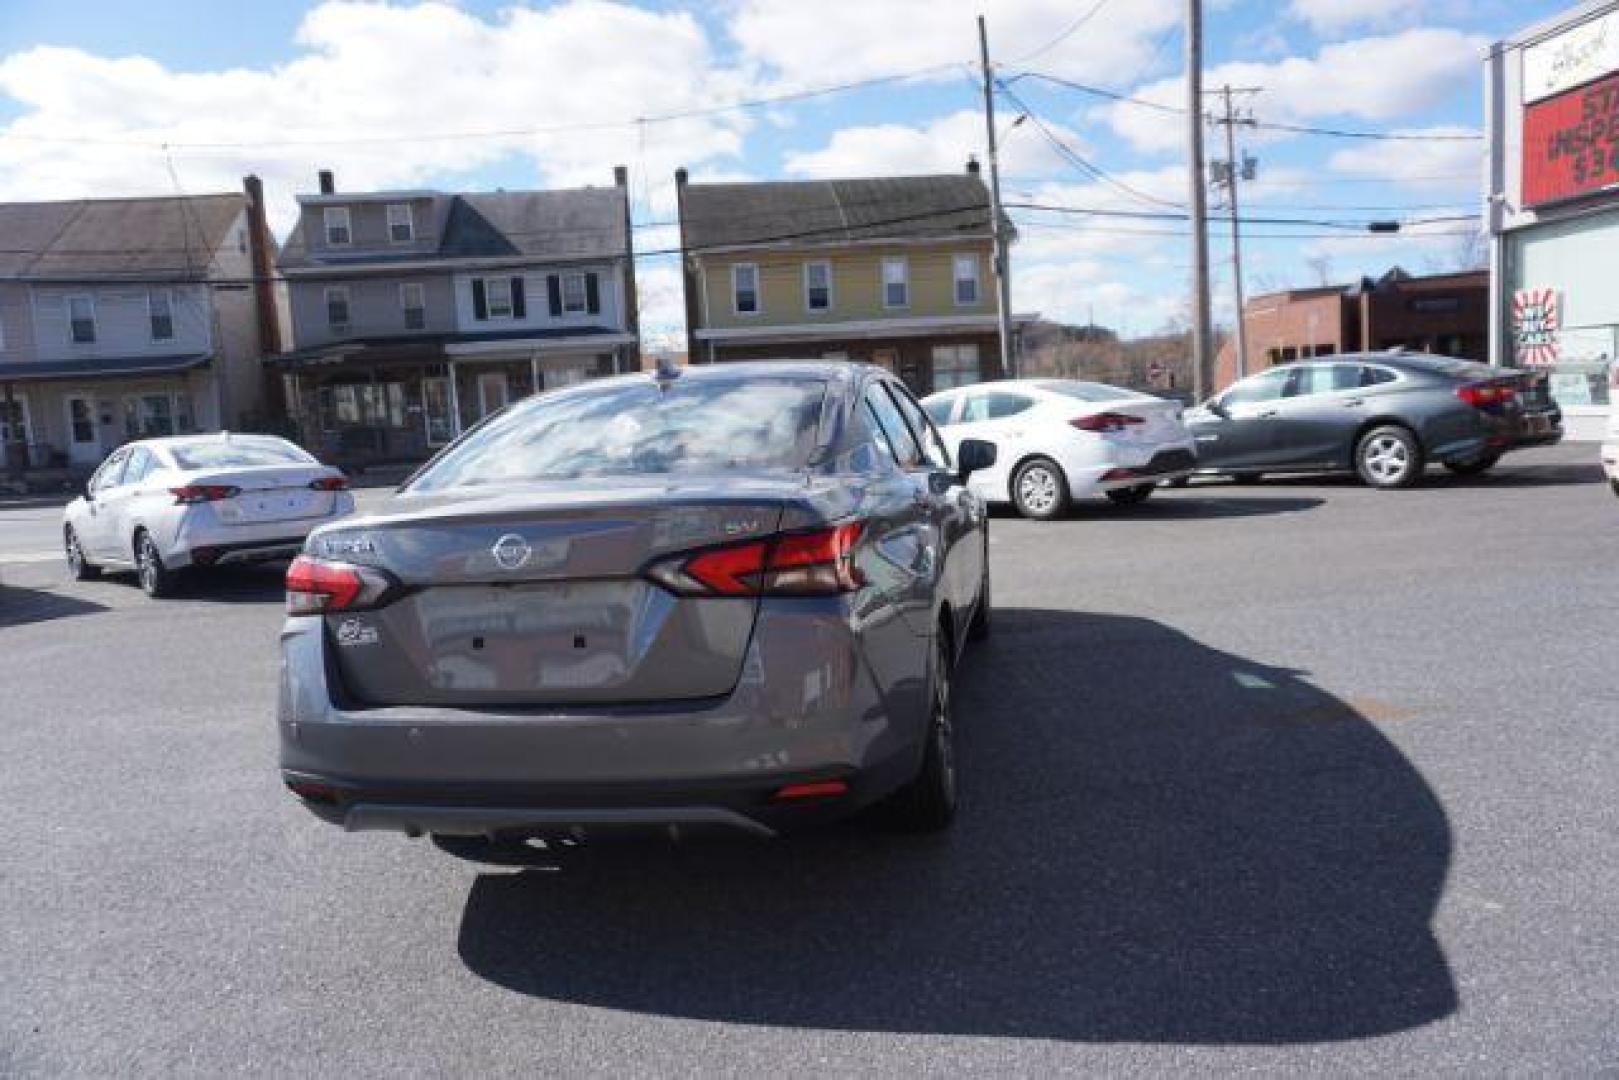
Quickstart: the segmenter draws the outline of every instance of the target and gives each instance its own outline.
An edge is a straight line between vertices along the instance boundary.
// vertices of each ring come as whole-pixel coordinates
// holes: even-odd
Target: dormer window
[[[398,244],[411,243],[414,239],[413,219],[411,206],[407,203],[389,204],[386,209],[387,221],[390,242]]]
[[[346,207],[325,207],[323,214],[326,244],[333,247],[351,245],[350,210]]]

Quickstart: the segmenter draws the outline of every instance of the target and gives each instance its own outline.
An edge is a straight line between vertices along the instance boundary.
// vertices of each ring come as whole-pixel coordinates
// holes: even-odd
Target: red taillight
[[[1480,408],[1509,401],[1518,395],[1516,386],[1507,382],[1484,382],[1462,385],[1455,390],[1455,395],[1466,404],[1476,408]]]
[[[287,612],[296,615],[319,614],[374,606],[391,587],[391,580],[378,571],[365,567],[300,555],[289,566],[286,577]]]
[[[649,577],[673,591],[685,595],[753,596],[764,595],[821,595],[855,591],[864,584],[864,577],[853,563],[854,548],[862,532],[863,523],[855,522],[828,528],[704,550],[658,563],[647,571]]]
[[[848,792],[848,784],[842,780],[825,780],[786,785],[775,792],[774,799],[781,800],[841,796]]]
[[[341,476],[325,477],[314,480],[308,485],[311,489],[319,491],[338,491],[347,489],[349,485],[348,478]]]
[[[176,505],[190,505],[229,499],[239,494],[240,489],[234,486],[222,485],[185,485],[169,489],[175,500]]]
[[[1111,433],[1121,431],[1127,427],[1144,423],[1144,418],[1136,415],[1116,412],[1103,412],[1101,413],[1076,417],[1069,421],[1070,425],[1080,430],[1098,433]]]

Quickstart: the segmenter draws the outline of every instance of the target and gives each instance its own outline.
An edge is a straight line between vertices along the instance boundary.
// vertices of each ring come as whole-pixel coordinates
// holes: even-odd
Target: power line
[[[1005,84],[997,82],[1001,90],[1034,124],[1044,137],[1066,161],[1083,174],[1108,185],[1137,200],[1168,207],[1178,207],[1182,205],[1141,191],[1112,176],[1080,155],[1054,133],[1036,112]]]
[[[1075,33],[1101,11],[1110,0],[1098,0],[1094,5],[1042,46],[1009,62],[1020,65],[1050,51]]]
[[[1364,131],[1296,124],[1273,121],[1255,120],[1254,127],[1292,133],[1361,140],[1439,142],[1477,142],[1483,140],[1483,135],[1475,133],[1425,134]],[[1073,90],[1124,104],[1176,115],[1185,115],[1187,110],[1182,107],[1133,96],[1042,72],[1027,71],[1014,76],[1011,81],[1027,77],[1063,86]]]

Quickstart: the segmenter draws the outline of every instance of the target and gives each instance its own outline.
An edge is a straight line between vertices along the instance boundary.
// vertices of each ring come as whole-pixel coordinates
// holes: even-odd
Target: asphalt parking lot
[[[276,776],[273,712],[281,597],[274,572],[236,572],[175,602],[150,603],[126,580],[71,584],[55,558],[53,507],[0,508],[0,775],[10,827],[0,857],[6,909],[0,936],[0,1074],[347,1072],[351,1074],[1168,1073],[1592,1074],[1619,1062],[1619,606],[1619,504],[1600,477],[1593,445],[1517,454],[1488,477],[1378,493],[1341,480],[1194,485],[1124,511],[1096,504],[1055,525],[994,520],[995,636],[967,658],[958,686],[964,813],[950,835],[925,841],[852,826],[772,844],[583,844],[510,867],[467,863],[421,840],[334,831],[293,805]]]

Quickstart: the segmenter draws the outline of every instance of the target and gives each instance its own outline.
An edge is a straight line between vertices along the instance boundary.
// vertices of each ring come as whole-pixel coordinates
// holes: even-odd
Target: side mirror
[[[1212,414],[1221,418],[1229,418],[1230,412],[1219,398],[1211,398],[1205,403],[1204,408]]]
[[[995,444],[984,440],[974,439],[964,439],[959,446],[957,454],[958,464],[957,475],[960,482],[964,485],[972,473],[992,467],[997,460],[998,452]]]

